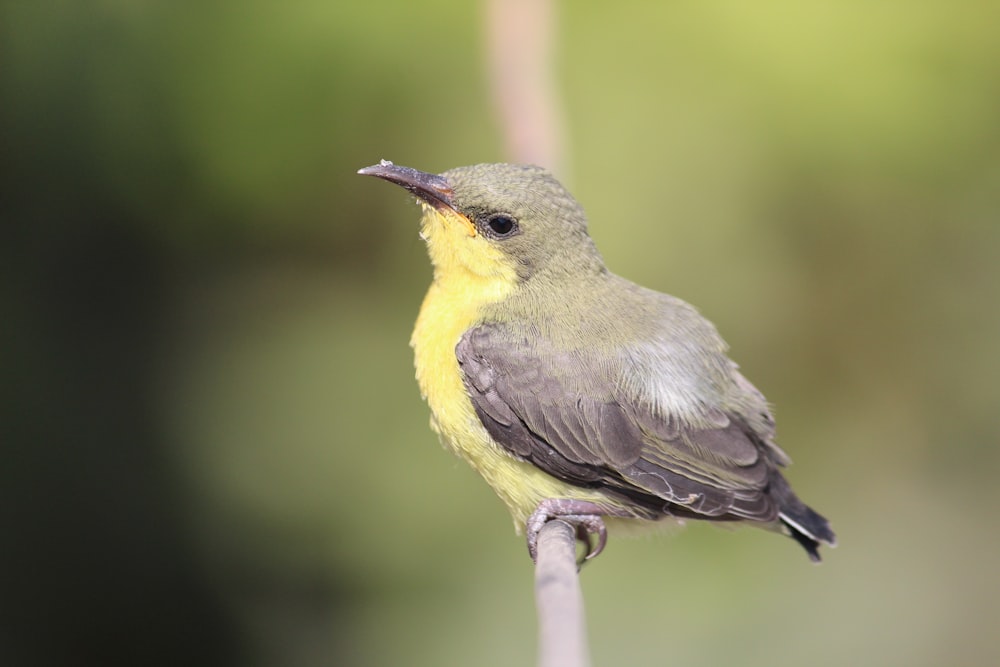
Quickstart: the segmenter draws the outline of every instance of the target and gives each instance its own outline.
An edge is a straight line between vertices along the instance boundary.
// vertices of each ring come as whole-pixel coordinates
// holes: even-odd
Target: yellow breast
[[[450,290],[435,281],[427,293],[410,342],[415,352],[416,377],[421,391],[431,410],[431,424],[444,444],[466,460],[486,481],[508,506],[518,532],[522,531],[527,518],[544,498],[577,498],[607,503],[608,499],[602,494],[572,486],[545,473],[529,463],[515,459],[493,440],[481,423],[464,386],[454,348],[464,332],[479,322],[478,316],[480,299],[470,297],[471,283],[466,283],[463,290]]]

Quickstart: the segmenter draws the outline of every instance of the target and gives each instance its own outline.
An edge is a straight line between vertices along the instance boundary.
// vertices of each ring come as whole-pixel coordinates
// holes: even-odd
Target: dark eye
[[[515,219],[508,215],[504,214],[494,214],[489,217],[486,222],[489,229],[495,237],[505,237],[514,233],[517,229],[517,223]]]

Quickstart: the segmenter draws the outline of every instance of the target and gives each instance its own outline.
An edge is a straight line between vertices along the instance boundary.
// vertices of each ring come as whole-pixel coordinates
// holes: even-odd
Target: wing
[[[779,501],[767,491],[777,468],[788,460],[771,442],[773,423],[763,398],[724,355],[721,340],[718,353],[658,342],[653,350],[628,345],[617,349],[560,349],[545,338],[528,336],[499,324],[484,324],[465,332],[456,348],[465,383],[480,420],[494,439],[514,455],[558,478],[583,487],[602,487],[632,501],[648,516],[671,514],[721,520],[746,519],[768,522],[778,519]]]

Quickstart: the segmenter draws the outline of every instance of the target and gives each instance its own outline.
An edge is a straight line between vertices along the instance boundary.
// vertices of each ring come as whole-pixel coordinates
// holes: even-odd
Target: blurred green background
[[[351,3],[212,0],[199,2],[14,0],[0,8],[0,151],[3,173],[0,303],[3,462],[0,466],[0,663],[7,665],[531,665],[536,645],[531,565],[500,503],[475,474],[437,444],[416,388],[407,340],[431,271],[416,232],[418,212],[403,193],[353,172],[382,158],[430,171],[507,158],[484,67],[483,7],[453,0]],[[1000,7],[983,2],[562,2],[557,11],[556,74],[563,107],[567,181],[588,210],[593,235],[613,271],[695,303],[719,327],[744,370],[776,406],[780,442],[796,461],[789,478],[807,501],[831,518],[841,543],[816,569],[793,542],[757,530],[728,531],[702,525],[648,540],[617,540],[583,575],[595,665],[983,665],[1000,663],[998,506],[1000,331]]]

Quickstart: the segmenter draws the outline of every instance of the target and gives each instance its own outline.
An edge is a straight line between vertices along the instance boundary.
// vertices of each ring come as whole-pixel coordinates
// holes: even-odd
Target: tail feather
[[[789,535],[804,548],[813,562],[820,562],[819,545],[824,543],[832,547],[836,547],[836,538],[827,519],[803,503],[794,493],[788,484],[780,474],[776,474],[772,482],[772,494],[778,500],[780,520]]]

